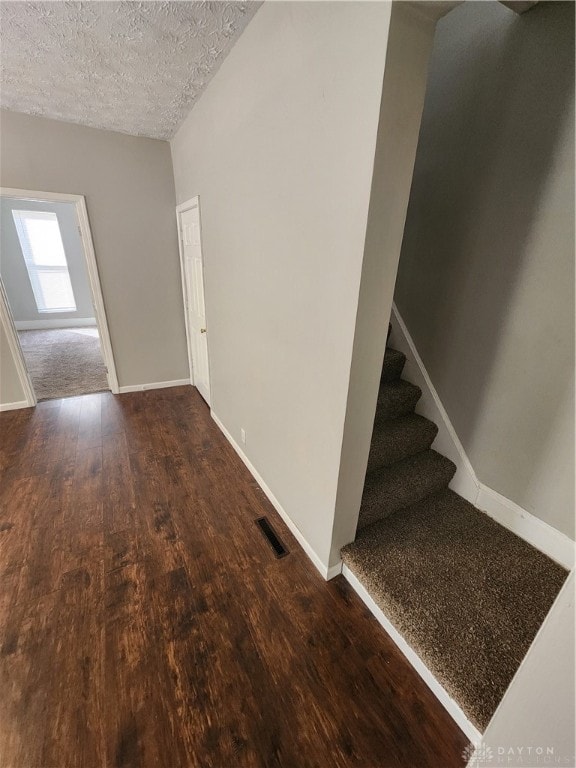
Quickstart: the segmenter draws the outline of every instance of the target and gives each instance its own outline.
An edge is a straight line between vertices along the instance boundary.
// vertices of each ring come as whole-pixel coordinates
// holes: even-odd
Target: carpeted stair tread
[[[438,428],[435,423],[413,412],[405,416],[376,423],[372,438],[368,466],[368,472],[404,459],[430,448],[438,432]]]
[[[402,379],[398,379],[390,382],[382,382],[380,386],[375,420],[378,422],[384,420],[403,416],[413,411],[421,395],[420,388]]]
[[[356,541],[342,549],[343,561],[360,581],[393,624],[477,727],[484,730],[543,621],[567,574],[563,568],[478,510],[448,488],[359,531]]]
[[[381,378],[381,382],[389,382],[400,378],[406,360],[406,356],[401,352],[390,347],[386,347],[382,371]]]
[[[366,475],[358,525],[358,529],[363,528],[377,521],[446,487],[452,478],[456,470],[454,463],[434,450],[429,449],[390,466],[380,468]]]

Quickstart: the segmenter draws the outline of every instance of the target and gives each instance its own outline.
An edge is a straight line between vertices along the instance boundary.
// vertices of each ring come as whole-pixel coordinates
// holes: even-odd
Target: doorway
[[[118,387],[85,203],[83,196],[5,189],[0,191],[1,218],[0,313],[28,405],[35,405],[37,401],[68,397],[108,390],[117,393]]]
[[[211,401],[208,344],[208,332],[206,321],[204,286],[204,267],[201,236],[200,207],[199,197],[197,196],[177,207],[177,217],[186,330],[190,377],[191,382],[198,390],[209,406]]]

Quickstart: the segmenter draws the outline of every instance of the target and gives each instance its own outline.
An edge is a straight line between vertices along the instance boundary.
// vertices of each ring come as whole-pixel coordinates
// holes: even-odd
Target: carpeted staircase
[[[356,541],[342,549],[343,561],[480,732],[485,729],[568,573],[560,566],[465,501],[448,487],[457,467],[431,448],[438,430],[433,422],[413,412],[422,392],[419,388],[401,378],[406,356],[392,348],[386,349]]]

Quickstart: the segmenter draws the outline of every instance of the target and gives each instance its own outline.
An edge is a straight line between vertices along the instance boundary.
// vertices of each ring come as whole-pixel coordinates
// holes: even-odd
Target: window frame
[[[36,306],[38,313],[44,314],[73,313],[78,311],[67,258],[62,238],[62,234],[57,214],[51,211],[37,211],[21,209],[12,209],[12,215]],[[37,261],[27,228],[26,221],[32,219],[55,222],[61,243],[64,265],[42,264]],[[41,273],[65,275],[68,279],[70,294],[72,298],[73,306],[68,305],[59,307],[48,307],[44,288],[40,277]]]

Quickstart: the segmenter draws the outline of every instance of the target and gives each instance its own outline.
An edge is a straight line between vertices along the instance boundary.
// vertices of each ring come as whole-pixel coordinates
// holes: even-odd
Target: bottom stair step
[[[563,568],[478,510],[451,490],[446,489],[361,530],[355,542],[343,548],[342,559],[401,634],[478,729],[484,731],[568,574]]]

